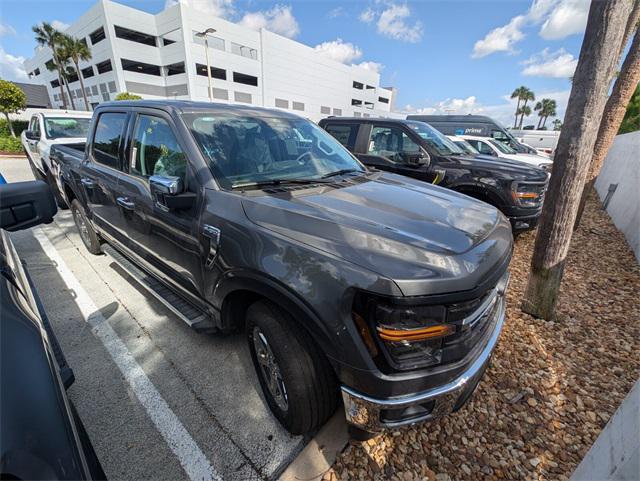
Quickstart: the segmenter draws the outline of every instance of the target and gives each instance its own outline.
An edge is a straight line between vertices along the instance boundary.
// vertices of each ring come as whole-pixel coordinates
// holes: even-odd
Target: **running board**
[[[106,243],[102,245],[102,251],[109,256],[133,278],[138,283],[178,317],[193,329],[200,332],[211,332],[215,330],[215,327],[208,315],[200,309],[165,285],[160,281],[137,266],[117,250]]]

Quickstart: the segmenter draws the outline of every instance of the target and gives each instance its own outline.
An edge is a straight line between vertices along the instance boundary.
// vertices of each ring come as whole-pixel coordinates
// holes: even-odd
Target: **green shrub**
[[[12,122],[15,133],[18,138],[23,130],[27,129],[29,122],[20,120],[13,120]],[[0,137],[5,137],[10,136],[10,133],[7,122],[5,118],[0,118]]]
[[[19,137],[14,137],[2,135],[0,138],[0,152],[5,153],[22,153],[23,151],[21,141]]]

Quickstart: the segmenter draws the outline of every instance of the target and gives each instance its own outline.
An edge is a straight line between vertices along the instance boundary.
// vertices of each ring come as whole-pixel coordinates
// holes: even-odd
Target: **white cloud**
[[[251,12],[244,15],[239,24],[255,30],[263,28],[283,36],[290,38],[297,36],[300,32],[299,24],[292,13],[292,6],[276,5],[272,9],[265,11]]]
[[[408,104],[405,108],[405,113],[430,114],[471,114],[486,115],[498,121],[507,126],[513,125],[515,109],[516,109],[516,100],[510,98],[510,95],[504,95],[502,103],[487,105],[483,105],[473,96],[465,98],[449,98],[429,106],[418,108]],[[562,91],[553,91],[536,93],[537,99],[548,98],[556,100],[557,106],[557,117],[563,119],[570,92],[570,90],[564,90]],[[537,115],[533,115],[525,118],[525,122],[534,123],[537,121]]]
[[[520,15],[513,18],[507,25],[493,29],[482,39],[476,42],[473,49],[472,58],[480,58],[499,51],[514,53],[514,45],[525,36],[521,30],[526,21],[525,16]]]
[[[411,22],[412,13],[407,4],[386,3],[382,9],[375,10],[370,8],[363,11],[359,16],[360,21],[367,23],[371,23],[376,22],[376,29],[380,34],[392,39],[412,43],[417,43],[422,39],[423,33],[423,28],[422,23],[418,20]]]
[[[342,63],[350,63],[362,57],[362,50],[351,43],[345,42],[342,39],[338,38],[333,41],[324,42],[316,46],[314,50],[322,55]]]
[[[575,70],[577,63],[577,59],[563,48],[551,53],[547,47],[544,50],[537,54],[532,56],[527,60],[521,63],[526,66],[521,73],[526,76],[533,76],[557,78],[568,78],[572,76]]]
[[[0,45],[0,77],[6,80],[15,81],[21,81],[29,79],[23,65],[25,58],[20,56],[15,56],[7,53]]]
[[[229,18],[235,11],[233,3],[234,0],[165,0],[165,9],[180,3],[187,5],[195,9],[209,14],[215,16],[223,18]]]
[[[380,73],[384,67],[384,65],[380,63],[371,61],[364,61],[357,64],[352,64],[355,66],[369,70],[378,73]]]
[[[57,30],[64,32],[70,25],[62,21],[58,20],[53,20],[51,23],[52,27],[56,29]]]
[[[472,54],[472,58],[480,58],[496,52],[513,53],[515,44],[524,38],[523,28],[529,25],[541,25],[539,35],[545,39],[561,39],[570,35],[582,33],[585,29],[589,7],[589,0],[533,0],[528,10],[523,14],[513,17],[506,25],[492,29],[483,39],[476,41]]]
[[[327,18],[332,19],[344,16],[347,14],[342,6],[338,6],[338,7],[332,9],[326,14]]]
[[[11,25],[3,23],[0,23],[0,37],[3,36],[11,36],[16,35],[16,31],[15,30]]]
[[[551,13],[541,26],[539,34],[543,38],[549,40],[561,39],[573,34],[583,33],[586,26],[589,8],[589,2],[581,0],[566,0],[561,2]]]

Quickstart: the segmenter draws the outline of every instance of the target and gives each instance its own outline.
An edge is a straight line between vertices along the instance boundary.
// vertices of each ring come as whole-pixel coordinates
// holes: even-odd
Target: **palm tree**
[[[547,119],[551,116],[556,116],[556,101],[552,99],[543,98],[541,101],[537,102],[534,108],[535,111],[538,111],[539,119],[537,129],[540,129],[545,127]]]
[[[520,112],[520,103],[526,95],[526,92],[529,90],[524,86],[522,86],[517,88],[513,91],[511,95],[511,99],[517,98],[517,105],[515,113],[514,125],[513,129],[517,129],[519,110]]]
[[[523,104],[520,110],[520,119],[519,128],[522,129],[523,120],[525,115],[528,116],[531,114],[531,109],[527,105],[527,101],[535,101],[535,94],[528,88],[524,87],[524,92],[522,92],[522,96]]]
[[[50,24],[44,21],[41,25],[32,26],[32,30],[35,34],[35,41],[41,46],[49,47],[53,53],[53,68],[47,67],[51,70],[58,70],[58,77],[60,92],[64,108],[67,109],[67,103],[64,95],[62,73],[59,65],[56,60],[55,52],[60,40],[62,34]]]
[[[73,110],[76,110],[76,107],[69,84],[71,83],[70,79],[76,74],[72,67],[68,64],[68,60],[66,59],[62,62],[61,62],[64,67],[63,73],[62,74],[69,97],[71,105]]]
[[[63,34],[61,45],[61,49],[64,57],[72,62],[75,68],[75,72],[78,77],[83,95],[86,110],[90,110],[90,109],[84,85],[83,78],[79,66],[79,61],[88,61],[91,57],[91,52],[87,44],[85,39],[77,39],[71,36]]]

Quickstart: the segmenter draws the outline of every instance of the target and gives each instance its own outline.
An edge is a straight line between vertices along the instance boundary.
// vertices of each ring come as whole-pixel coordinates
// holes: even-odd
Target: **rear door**
[[[79,179],[88,209],[88,214],[101,232],[121,243],[126,244],[127,240],[127,233],[120,228],[120,215],[117,204],[116,197],[122,166],[122,154],[124,147],[124,136],[130,114],[125,110],[117,111],[99,111],[90,147],[84,160],[79,169]]]
[[[171,117],[163,111],[152,109],[140,109],[132,117],[124,171],[121,177],[116,200],[119,208],[121,228],[129,234],[129,247],[144,265],[179,288],[197,296],[202,285],[203,257],[200,241],[198,213],[202,194],[199,190],[183,147],[184,143],[174,129]],[[153,175],[181,177],[186,191],[196,194],[197,199],[188,210],[170,210],[156,202],[151,193],[149,179]]]

